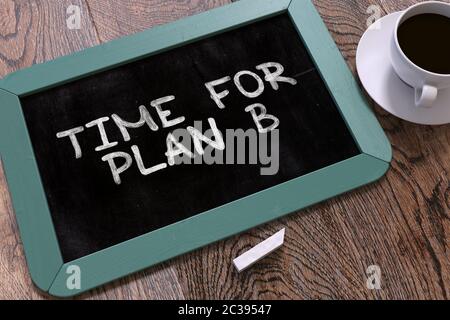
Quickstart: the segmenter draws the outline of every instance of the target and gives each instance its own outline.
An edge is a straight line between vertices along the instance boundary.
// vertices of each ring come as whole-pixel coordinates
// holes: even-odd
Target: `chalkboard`
[[[379,179],[387,170],[392,157],[390,145],[365,100],[355,80],[311,2],[307,0],[241,0],[232,4],[120,39],[14,73],[0,80],[0,151],[32,280],[40,289],[56,296],[70,296],[301,209]],[[79,269],[82,273],[81,286],[68,285],[71,275]]]
[[[289,17],[283,14],[101,73],[23,98],[22,105],[64,260],[70,261],[265,189],[357,155],[359,150]],[[102,161],[102,157],[113,152],[125,152],[133,156],[131,146],[137,146],[146,167],[167,163],[167,135],[175,129],[194,125],[194,121],[202,121],[202,127],[208,127],[208,118],[213,118],[224,136],[226,129],[257,129],[251,114],[244,108],[257,103],[264,105],[269,113],[279,119],[279,171],[273,175],[261,175],[262,164],[197,164],[182,164],[170,166],[145,176],[140,173],[135,158],[131,167],[120,175],[120,185],[115,183],[108,162]],[[243,95],[232,80],[216,86],[215,92],[228,90],[229,94],[221,100],[222,108],[214,101],[204,84],[228,76],[233,80],[240,71],[250,71],[264,80],[264,91],[254,98]],[[145,106],[159,129],[155,132],[146,124],[138,128],[127,129],[131,140],[125,141],[118,126],[111,117],[114,113],[130,123],[140,120],[140,106]],[[277,91],[265,79],[265,72],[254,67],[270,62],[277,64],[268,70],[276,72],[276,66],[284,66],[283,76],[295,79],[297,84],[279,81]],[[171,111],[171,121],[185,117],[182,123],[163,128],[156,109],[150,105],[151,101],[168,96],[176,97],[162,105],[162,109]],[[94,149],[102,144],[97,125],[87,129],[86,123],[108,116],[103,123],[108,141],[117,144],[99,152]],[[57,133],[79,127],[82,131],[76,135],[82,155],[77,159],[69,136],[57,139]],[[248,73],[238,79],[247,92],[255,92],[258,88],[258,80]],[[119,157],[117,161],[121,165],[126,160]],[[191,145],[186,145],[188,150],[195,152]],[[238,153],[236,141],[234,154]]]

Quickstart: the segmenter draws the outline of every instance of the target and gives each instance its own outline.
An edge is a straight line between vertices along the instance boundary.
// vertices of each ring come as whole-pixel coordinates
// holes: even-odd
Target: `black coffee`
[[[410,18],[401,24],[398,30],[398,38],[401,49],[410,60],[418,66],[428,71],[441,74],[450,74],[450,18],[437,14],[422,14]]]

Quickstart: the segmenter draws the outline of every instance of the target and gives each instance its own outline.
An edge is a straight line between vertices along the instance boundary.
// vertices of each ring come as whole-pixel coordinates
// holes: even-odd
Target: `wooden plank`
[[[181,18],[205,11],[232,2],[229,0],[191,0],[183,1],[171,0],[167,1],[155,0],[126,0],[122,1],[116,0],[87,0],[91,14],[96,26],[99,38],[103,42],[115,39],[121,36],[133,34],[151,27],[171,22]]]
[[[385,294],[390,298],[435,298],[448,299],[450,291],[450,274],[449,243],[450,229],[448,196],[450,184],[448,163],[450,159],[449,126],[428,127],[411,124],[389,115],[373,103],[374,108],[393,145],[395,156],[393,167],[389,173],[385,182],[380,185],[381,190],[376,192],[376,197],[366,197],[369,202],[377,201],[379,208],[375,212],[381,220],[377,228],[383,227],[372,248],[384,248],[385,253],[382,259],[386,260],[385,277],[389,277]],[[403,10],[419,1],[412,0],[392,1],[368,1],[346,2],[331,9],[328,1],[317,1],[324,10],[329,27],[342,50],[348,57],[349,64],[355,69],[355,55],[358,41],[365,30],[367,18],[374,12],[366,13],[370,5],[380,5],[382,15],[392,12]],[[375,227],[374,218],[365,222]],[[367,218],[371,212],[365,209]],[[344,24],[344,20],[353,22]],[[344,40],[346,34],[351,35]],[[360,239],[367,238],[363,234]]]
[[[410,124],[390,116],[374,105],[375,110],[394,147],[394,158],[393,167],[385,179],[379,183],[337,198],[299,213],[179,258],[176,262],[183,290],[188,298],[228,299],[232,298],[277,299],[351,299],[415,299],[448,299],[450,295],[450,263],[449,254],[450,220],[449,183],[450,139],[449,126],[427,127]],[[358,42],[366,28],[366,22],[374,11],[367,12],[370,5],[380,5],[381,15],[404,9],[418,1],[412,0],[390,1],[315,0],[314,3],[320,12],[351,69],[355,70],[355,55]],[[250,249],[251,244],[264,239],[283,227],[287,228],[285,246],[246,272],[238,275],[228,259]],[[381,270],[381,290],[369,290],[366,286],[367,277],[366,270],[371,265],[378,265]]]
[[[0,7],[0,78],[14,71],[64,55],[99,43],[86,7],[84,0],[42,1],[19,1],[5,0]],[[0,232],[2,236],[0,240],[0,248],[2,253],[0,257],[0,299],[42,298],[43,296],[33,285],[28,273],[9,193],[2,168],[0,172]],[[66,10],[70,4],[77,5],[81,8],[81,30],[68,30],[66,22],[67,17]]]
[[[392,117],[374,105],[374,109],[394,147],[394,160],[392,169],[381,182],[232,238],[207,247],[88,293],[80,298],[210,298],[263,298],[274,299],[351,298],[448,299],[450,295],[450,261],[449,257],[450,233],[450,183],[449,179],[450,147],[450,131],[448,126],[427,127],[410,124]],[[93,27],[79,30],[76,34],[56,28],[57,21],[65,22],[65,10],[60,8],[69,1],[33,1],[18,5],[10,0],[5,0],[6,5],[0,8],[0,76],[29,65],[88,46],[149,27],[154,23],[168,22],[173,15],[191,14],[191,9],[179,9],[189,3],[201,11],[212,2],[219,5],[227,1],[169,1],[175,8],[173,13],[167,8],[164,15],[159,15],[150,8],[167,1],[124,1],[88,0],[99,36]],[[380,5],[382,15],[405,8],[417,0],[345,0],[341,1],[315,0],[316,5],[350,67],[355,71],[355,56],[357,44],[371,14],[366,11],[372,5]],[[32,286],[26,269],[14,216],[3,175],[0,171],[0,231],[3,236],[0,242],[0,298],[37,298],[42,297]],[[284,247],[242,274],[236,274],[230,259],[249,249],[252,244],[263,240],[283,227],[288,229]],[[381,290],[367,290],[366,285],[366,268],[373,263],[381,267]],[[88,8],[82,4],[83,13]]]
[[[19,232],[12,207],[11,199],[8,191],[4,173],[3,166],[0,166],[0,234],[2,235],[0,239],[0,299],[19,299],[23,298],[38,299],[42,297],[35,288],[32,282],[28,272],[22,247]]]
[[[284,228],[265,240],[257,244],[249,250],[234,259],[233,258],[233,263],[238,272],[242,272],[276,250],[283,245],[284,241],[285,232],[285,228]]]

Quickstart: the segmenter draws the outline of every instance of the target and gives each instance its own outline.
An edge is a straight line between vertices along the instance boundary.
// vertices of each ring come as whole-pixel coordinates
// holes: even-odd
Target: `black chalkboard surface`
[[[64,261],[68,262],[268,188],[360,154],[357,146],[312,60],[287,14],[283,14],[227,32],[28,96],[20,99]],[[256,129],[255,119],[244,109],[253,104],[261,104],[279,120],[279,169],[275,175],[261,175],[262,164],[191,164],[168,165],[166,137],[174,130],[194,125],[194,121],[201,121],[205,129],[209,127],[208,119],[212,119],[224,136],[226,129]],[[251,72],[263,79],[264,91],[250,98],[242,94],[232,78],[244,69]],[[120,184],[114,180],[110,166],[101,159],[116,152],[127,153],[133,161],[130,167],[120,174]],[[282,76],[296,80],[296,84],[280,81],[276,90],[262,69],[255,68],[270,61],[284,67]],[[153,131],[147,123],[137,128],[128,128],[128,142],[114,120],[112,114],[131,123],[140,120],[140,110],[147,110],[154,122]],[[219,102],[213,100],[205,84],[227,76],[232,79],[214,87],[216,93],[230,91]],[[154,102],[161,97],[168,97],[160,110],[170,110],[169,120],[180,119],[165,128]],[[247,72],[238,79],[246,92],[256,92],[259,83]],[[131,146],[138,150],[143,165],[147,168],[166,163],[166,167],[147,175],[142,174]],[[69,136],[56,134],[79,127],[75,136],[80,149],[76,150]],[[99,128],[100,121],[103,125],[108,141],[114,144],[107,148],[98,148],[102,143]],[[117,157],[117,167],[121,166],[125,160]],[[103,118],[96,124],[91,121]]]

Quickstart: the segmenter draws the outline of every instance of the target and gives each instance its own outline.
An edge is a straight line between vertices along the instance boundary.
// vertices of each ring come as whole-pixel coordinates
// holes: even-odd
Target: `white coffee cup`
[[[391,62],[394,69],[398,76],[406,83],[415,89],[415,101],[417,107],[421,107],[428,108],[432,107],[436,100],[440,90],[450,88],[450,74],[440,74],[428,71],[420,67],[411,61],[404,53],[400,46],[398,38],[398,30],[401,24],[411,17],[422,14],[437,14],[450,17],[450,4],[437,1],[428,1],[414,5],[403,12],[400,16],[396,24],[392,38],[391,45]],[[444,41],[449,41],[449,35],[442,35]]]

